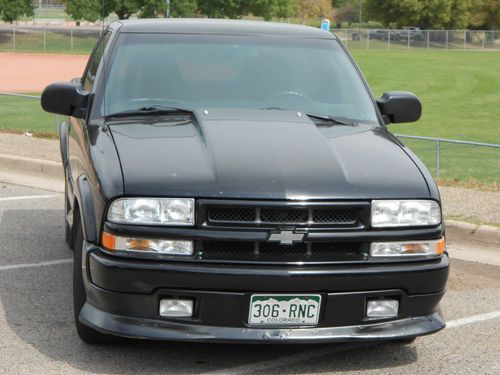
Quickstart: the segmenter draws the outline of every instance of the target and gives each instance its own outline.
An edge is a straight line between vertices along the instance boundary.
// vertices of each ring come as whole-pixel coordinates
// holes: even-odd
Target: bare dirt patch
[[[41,92],[47,85],[55,81],[68,81],[76,77],[81,77],[89,56],[81,55],[47,54],[15,53],[0,53],[0,92],[33,93]]]

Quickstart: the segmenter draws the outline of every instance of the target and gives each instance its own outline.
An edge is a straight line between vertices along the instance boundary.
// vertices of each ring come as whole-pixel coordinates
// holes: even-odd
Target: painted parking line
[[[57,260],[49,261],[34,263],[16,264],[10,265],[6,265],[0,266],[0,271],[14,270],[19,269],[23,269],[41,267],[51,266],[54,265],[69,264],[73,262],[73,258],[64,258],[66,259],[61,259]]]
[[[346,345],[338,345],[285,356],[270,360],[243,365],[204,373],[200,375],[212,375],[216,374],[220,375],[229,374],[238,374],[259,373],[280,367],[292,365],[308,360],[351,349],[352,346]],[[494,311],[488,313],[480,314],[461,319],[453,320],[447,323],[446,329],[450,329],[466,325],[493,319],[500,318],[500,311]],[[355,348],[361,348],[358,344]]]
[[[33,195],[31,196],[24,196],[8,197],[0,198],[0,202],[11,201],[21,200],[38,199],[45,199],[55,197],[58,195]]]
[[[469,317],[464,318],[455,320],[448,322],[446,328],[453,328],[458,327],[463,325],[472,324],[480,322],[497,318],[500,318],[500,311],[493,311],[493,312],[482,314],[476,315]]]

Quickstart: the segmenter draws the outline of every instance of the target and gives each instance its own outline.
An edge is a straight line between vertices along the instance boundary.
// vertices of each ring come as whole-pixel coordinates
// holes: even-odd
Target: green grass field
[[[385,91],[394,90],[412,91],[421,98],[424,110],[422,118],[419,122],[412,124],[389,125],[389,130],[394,133],[426,136],[500,144],[500,52],[442,51],[367,51],[354,50],[353,55],[366,77],[377,97]],[[487,183],[500,182],[500,149],[457,145],[441,144],[441,178],[466,180],[474,178]],[[0,96],[0,129],[18,129],[39,134],[55,136],[55,116],[43,113],[40,108],[38,100],[26,99]],[[436,156],[434,142],[403,140],[426,164],[435,174]]]
[[[40,100],[36,99],[6,96],[0,95],[0,130],[5,131],[22,133],[27,132],[33,133],[38,136],[49,137],[56,137],[56,116],[43,111],[40,106]]]

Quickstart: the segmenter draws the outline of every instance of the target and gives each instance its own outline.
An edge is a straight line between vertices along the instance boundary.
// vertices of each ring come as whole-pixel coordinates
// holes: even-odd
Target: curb
[[[500,251],[500,228],[487,225],[477,225],[465,222],[450,220],[446,220],[445,223],[447,240],[451,242],[465,242],[469,241],[490,246],[496,246]]]
[[[42,176],[51,178],[62,179],[64,178],[63,168],[61,162],[50,161],[41,159],[35,159],[23,157],[4,154],[0,154],[0,169],[4,169],[9,171],[18,173]]]

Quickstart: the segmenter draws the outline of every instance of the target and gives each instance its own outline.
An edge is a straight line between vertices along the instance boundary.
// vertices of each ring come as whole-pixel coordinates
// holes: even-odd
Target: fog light
[[[169,299],[160,299],[160,305],[159,312],[160,316],[169,317],[191,317],[193,314],[193,300]]]
[[[366,316],[369,318],[391,318],[397,316],[398,314],[399,303],[398,300],[390,299],[385,299],[383,300],[368,300],[366,312]]]

